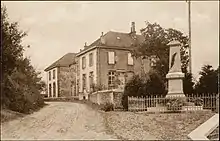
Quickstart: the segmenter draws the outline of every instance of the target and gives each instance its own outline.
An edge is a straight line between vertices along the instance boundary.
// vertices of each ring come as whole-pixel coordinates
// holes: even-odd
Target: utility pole
[[[189,47],[189,73],[192,73],[192,64],[191,49],[191,4],[190,0],[186,0],[187,3],[188,1],[188,19],[189,33],[189,43],[188,41]]]

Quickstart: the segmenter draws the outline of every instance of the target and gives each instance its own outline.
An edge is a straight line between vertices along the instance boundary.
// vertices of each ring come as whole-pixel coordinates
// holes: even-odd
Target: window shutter
[[[108,63],[111,64],[115,64],[115,52],[108,52]]]

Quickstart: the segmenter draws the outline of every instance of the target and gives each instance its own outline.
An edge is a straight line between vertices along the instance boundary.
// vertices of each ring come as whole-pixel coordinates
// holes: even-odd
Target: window
[[[55,97],[56,93],[56,84],[57,83],[53,82],[53,94]]]
[[[108,63],[111,64],[115,64],[115,52],[108,52]]]
[[[53,79],[55,79],[55,70],[53,70]]]
[[[132,53],[128,53],[128,65],[133,65],[133,58],[131,54]]]
[[[94,77],[93,72],[90,72],[89,75],[89,81],[90,87],[91,89],[93,82],[94,84]]]
[[[82,78],[82,82],[83,92],[86,88],[86,74],[83,74]]]
[[[51,97],[51,84],[49,84],[49,97]]]
[[[82,58],[82,69],[86,68],[86,60],[85,56],[83,57]]]
[[[109,87],[113,87],[114,86],[115,76],[115,71],[109,71],[108,76],[108,83]]]
[[[51,72],[49,70],[49,80],[51,80]]]
[[[89,65],[90,67],[93,66],[93,53],[90,53],[89,56]]]

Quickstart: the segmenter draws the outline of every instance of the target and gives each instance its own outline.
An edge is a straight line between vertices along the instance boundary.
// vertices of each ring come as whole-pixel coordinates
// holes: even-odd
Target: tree
[[[22,39],[27,35],[23,30],[19,30],[19,26],[17,22],[10,23],[9,20],[6,7],[2,5],[1,10],[1,17],[2,25],[1,23],[2,41],[2,50],[3,48],[1,64],[3,75],[3,80],[1,85],[2,91],[1,101],[3,106],[15,111],[22,112],[26,113],[39,107],[43,106],[44,103],[42,97],[40,96],[40,92],[42,88],[41,81],[39,74],[34,68],[31,64],[29,59],[23,56],[24,51],[27,47],[22,44]]]
[[[162,80],[163,83],[166,84],[166,74],[168,73],[169,69],[169,48],[167,45],[170,41],[174,40],[178,40],[182,45],[180,51],[181,49],[181,64],[182,70],[185,74],[187,76],[184,80],[184,85],[191,88],[186,92],[191,91],[192,87],[192,78],[189,76],[192,74],[188,74],[187,69],[188,64],[189,60],[188,49],[188,37],[184,36],[182,32],[175,29],[170,28],[166,29],[161,27],[159,24],[155,23],[151,24],[152,23],[147,22],[145,28],[141,29],[141,32],[145,39],[143,43],[134,45],[134,49],[132,52],[133,56],[137,57],[147,58],[151,58],[152,56],[156,56],[157,60],[156,65],[153,69],[155,70]],[[186,87],[185,88],[186,91]]]
[[[147,81],[146,86],[146,90],[145,90],[147,95],[165,95],[167,91],[166,92],[166,88],[163,81],[161,77],[158,73],[154,71],[150,71],[149,74],[149,79]]]
[[[138,75],[136,75],[127,83],[126,84],[124,93],[128,96],[132,96],[139,97],[144,96],[144,97],[148,95],[161,95],[165,94],[166,90],[163,82],[162,81],[161,77],[158,73],[154,71],[150,71],[148,75],[148,78],[150,78],[146,80]]]
[[[194,87],[193,89],[194,83],[192,80],[193,78],[191,73],[185,73],[185,76],[183,80],[183,92],[186,94],[193,94],[194,92]]]
[[[208,94],[216,93],[217,95],[219,86],[218,82],[219,78],[219,66],[215,71],[211,65],[204,65],[202,68],[202,69],[199,74],[202,76],[199,78],[199,82],[196,84],[195,89],[197,93],[201,93]]]

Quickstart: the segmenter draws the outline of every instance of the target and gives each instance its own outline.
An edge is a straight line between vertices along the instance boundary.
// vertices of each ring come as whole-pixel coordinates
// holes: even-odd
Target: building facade
[[[110,31],[105,34],[102,33],[98,39],[88,46],[85,44],[84,48],[78,53],[69,53],[65,55],[47,68],[45,70],[47,74],[47,89],[48,97],[69,97],[67,96],[77,97],[80,99],[88,99],[89,93],[100,90],[107,89],[124,89],[125,84],[131,79],[134,74],[139,74],[146,73],[150,70],[152,65],[152,61],[148,58],[144,59],[132,57],[131,51],[135,49],[138,45],[144,42],[144,37],[141,35],[137,35],[135,29],[135,24],[136,23],[132,22],[131,27],[131,31],[128,33],[116,32]]]
[[[77,56],[79,62],[78,67],[79,65],[79,74],[78,74],[80,99],[87,99],[89,94],[95,90],[93,89],[111,89],[118,88],[123,89],[127,81],[135,74],[141,73],[141,66],[145,72],[148,72],[150,68],[150,63],[149,59],[145,59],[142,67],[141,59],[137,59],[132,56],[131,51],[134,48],[135,44],[139,44],[144,41],[144,37],[136,34],[135,28],[135,24],[133,22],[129,33],[125,33],[117,32],[110,31],[103,35],[99,38],[89,46],[84,46],[84,49],[79,52],[76,56]]]
[[[74,96],[78,97],[77,88],[76,78],[77,73],[76,70],[77,72],[76,54],[74,53],[68,53],[55,62],[51,65],[45,69],[45,71],[47,75],[47,91],[48,97],[65,97]]]

